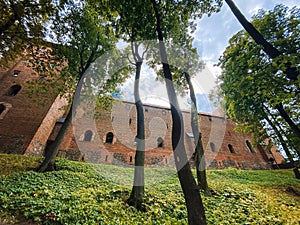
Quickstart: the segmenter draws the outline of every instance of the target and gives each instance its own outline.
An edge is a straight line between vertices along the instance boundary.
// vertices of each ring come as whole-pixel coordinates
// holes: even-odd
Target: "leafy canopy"
[[[300,9],[295,7],[290,9],[282,5],[277,5],[274,10],[268,11],[260,10],[258,14],[253,17],[253,25],[261,32],[264,37],[284,54],[273,60],[269,58],[247,33],[243,30],[239,32],[230,39],[228,46],[218,62],[222,69],[222,73],[219,77],[219,87],[226,103],[226,109],[229,116],[236,121],[246,126],[245,129],[249,129],[260,136],[262,131],[262,126],[268,127],[267,119],[271,116],[283,129],[285,133],[286,141],[294,139],[289,139],[291,133],[288,127],[280,117],[275,109],[281,103],[293,121],[299,122],[299,90],[297,81],[288,80],[283,73],[286,68],[287,61],[299,69],[300,43],[299,35],[300,29]],[[292,147],[296,143],[290,143]]]

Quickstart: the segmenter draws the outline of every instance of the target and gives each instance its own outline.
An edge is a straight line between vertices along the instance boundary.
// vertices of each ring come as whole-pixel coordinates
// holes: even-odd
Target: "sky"
[[[215,82],[217,75],[221,72],[220,68],[214,66],[225,49],[230,38],[239,31],[243,29],[225,2],[220,12],[213,14],[209,17],[205,15],[197,21],[197,28],[193,35],[194,36],[194,40],[193,44],[197,49],[200,59],[204,61],[206,65],[205,69],[197,74],[192,81],[198,98],[198,111],[202,112],[211,113],[217,108],[208,100],[208,95],[215,86]],[[155,79],[155,73],[146,66],[143,65],[141,79],[141,98],[144,103],[164,106],[168,106],[167,93],[164,84],[157,82],[153,86],[153,82]],[[289,7],[297,6],[300,7],[300,0],[234,0],[235,3],[240,10],[249,21],[251,21],[251,17],[258,12],[259,9],[269,10],[273,9],[276,4],[283,4]],[[133,94],[133,79],[130,79],[122,88],[122,98],[126,100],[134,101]],[[188,96],[183,97],[178,96],[180,106],[182,110],[189,110],[190,100]]]
[[[228,44],[229,39],[235,34],[243,28],[233,14],[225,2],[222,7],[221,12],[213,14],[209,17],[205,15],[204,17],[199,20],[198,24],[197,29],[194,35],[194,45],[197,49],[201,59],[205,61],[208,66],[214,74],[220,71],[219,69],[212,67],[218,60],[218,59],[222,54]],[[283,4],[289,7],[297,6],[300,7],[300,0],[234,0],[234,2],[239,9],[248,20],[251,21],[251,17],[258,12],[259,9],[269,10],[273,9],[275,5],[279,4]]]

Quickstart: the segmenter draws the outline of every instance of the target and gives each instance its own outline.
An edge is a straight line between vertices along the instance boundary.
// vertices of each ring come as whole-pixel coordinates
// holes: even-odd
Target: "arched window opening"
[[[163,140],[160,136],[157,140],[157,146],[158,148],[162,148],[163,146]]]
[[[133,158],[134,157],[130,156],[130,163],[132,163]]]
[[[246,144],[248,148],[251,153],[255,153],[255,151],[252,145],[249,140],[246,140]]]
[[[108,155],[106,155],[105,160],[107,163],[108,159]]]
[[[1,115],[3,111],[4,113],[5,107],[3,104],[0,104],[0,115]]]
[[[214,143],[212,142],[210,142],[210,147],[212,152],[216,152],[216,148]]]
[[[92,140],[93,132],[91,130],[87,130],[85,133],[84,137],[84,141],[90,142]]]
[[[129,125],[131,125],[132,121],[131,117],[129,120]]]
[[[9,92],[6,94],[9,96],[16,96],[21,89],[21,86],[19,85],[13,85],[12,87],[11,85]]]
[[[111,132],[107,133],[106,138],[105,144],[106,143],[112,144],[114,135],[112,134],[114,133]]]
[[[235,151],[232,145],[230,144],[228,144],[228,146],[230,153],[235,153]]]

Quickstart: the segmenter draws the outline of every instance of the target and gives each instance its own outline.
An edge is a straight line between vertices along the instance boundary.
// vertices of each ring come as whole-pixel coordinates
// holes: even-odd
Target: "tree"
[[[169,101],[171,107],[172,123],[172,145],[178,176],[184,195],[188,213],[188,220],[189,224],[206,224],[205,214],[200,194],[193,176],[191,170],[187,157],[184,145],[184,136],[182,115],[179,108],[174,86],[171,72],[166,51],[166,47],[164,42],[164,38],[175,38],[177,33],[187,32],[189,27],[193,29],[195,25],[190,19],[193,18],[201,17],[203,13],[208,13],[209,15],[213,12],[218,11],[222,1],[175,1],[161,1],[151,0],[152,5],[156,21],[156,30],[161,60]]]
[[[96,12],[94,8],[89,6],[88,4],[82,5],[65,4],[58,14],[56,19],[53,23],[53,29],[56,33],[57,41],[61,45],[57,45],[56,54],[62,55],[68,64],[63,75],[69,77],[74,77],[78,81],[76,86],[80,91],[82,83],[80,81],[84,74],[96,59],[107,51],[114,47],[116,40],[109,23],[101,16]],[[37,170],[41,172],[55,169],[55,159],[66,132],[71,123],[72,113],[70,109],[65,120],[65,121],[54,142],[49,146],[49,150],[46,152],[44,160]],[[116,86],[115,83],[123,80],[125,76],[118,76],[116,75],[110,79],[106,85],[108,90]],[[76,107],[73,100],[70,108]],[[68,23],[68,27],[64,25]],[[74,96],[75,98],[79,96]]]
[[[172,78],[176,88],[181,94],[185,94],[185,90],[189,90],[189,93],[191,101],[191,125],[194,138],[195,150],[193,156],[195,160],[196,173],[197,173],[198,186],[203,190],[204,190],[205,194],[210,195],[210,192],[207,181],[206,174],[204,151],[201,134],[199,128],[199,119],[197,106],[197,102],[195,94],[193,85],[191,81],[191,77],[195,75],[199,71],[203,69],[204,65],[203,61],[199,61],[199,57],[195,48],[192,48],[192,38],[188,34],[183,32],[170,40],[164,42],[167,48],[168,60],[170,64],[170,69],[172,73]]]
[[[299,57],[299,26],[300,22],[299,15],[299,9],[294,8],[288,12],[288,8],[278,4],[273,11],[266,12],[262,10],[255,16],[252,22],[261,32],[262,35],[278,49],[286,54],[282,57],[279,56],[275,59],[271,59],[262,51],[262,47],[256,44],[246,31],[240,31],[230,39],[229,45],[220,59],[219,64],[223,70],[220,78],[220,87],[225,100],[227,112],[231,118],[246,126],[246,129],[250,129],[258,138],[262,133],[262,127],[268,130],[268,134],[274,135],[275,139],[280,140],[282,146],[288,146],[290,152],[296,151],[299,156],[299,150],[294,146],[299,146],[299,121],[299,103],[297,100],[299,91],[297,86],[296,81],[286,78],[284,71],[287,67],[281,62],[296,62]],[[279,133],[274,128],[270,134],[270,128],[275,125],[283,130],[282,137],[275,135]]]
[[[172,145],[175,161],[176,166],[179,179],[184,195],[186,203],[188,214],[188,224],[206,224],[206,219],[201,197],[195,181],[191,172],[190,165],[188,161],[184,145],[184,137],[182,113],[180,111],[172,79],[172,76],[167,57],[166,50],[164,43],[164,38],[162,28],[163,25],[162,22],[160,9],[162,8],[162,5],[158,4],[155,0],[151,0],[156,19],[156,29],[159,42],[159,46],[161,61],[163,66],[163,70],[166,84],[168,96],[171,108],[172,122]]]
[[[236,6],[232,0],[225,0],[228,5],[236,17],[244,28],[255,41],[258,44],[262,46],[265,53],[272,59],[274,59],[285,54],[281,51],[274,47],[271,42],[268,42],[258,30],[249,22],[247,20],[242,14]],[[281,61],[283,62],[277,61],[283,64],[285,68],[284,71],[288,78],[296,81],[299,74],[299,72],[297,69],[295,64],[292,64],[292,62],[285,59]]]
[[[225,0],[233,12],[245,29],[254,40],[258,44],[262,46],[265,53],[272,59],[276,59],[274,63],[279,67],[281,67],[282,71],[286,74],[289,79],[293,80],[297,80],[299,73],[294,57],[289,55],[292,53],[290,52],[291,48],[287,49],[281,48],[278,49],[273,46],[271,42],[268,42],[258,30],[250,23],[247,20],[241,13],[235,5],[232,0]],[[273,23],[276,19],[279,25],[286,22],[286,27],[292,34],[293,44],[298,45],[295,41],[299,35],[299,30],[298,32],[296,28],[299,21],[299,15],[297,18],[297,12],[293,12],[293,16],[289,17],[283,17],[277,14],[277,18],[273,18]],[[290,119],[283,106],[282,103],[278,103],[275,107],[286,121],[298,137],[300,138],[300,130],[296,124]],[[277,39],[282,38],[286,35],[282,29],[280,33],[276,33],[273,38]],[[278,28],[275,24],[274,31],[276,32],[276,28],[278,31]],[[288,9],[282,9],[282,12],[286,11]],[[291,23],[287,23],[289,19]],[[267,29],[272,31],[272,28]],[[270,19],[272,16],[270,14]],[[266,26],[262,28],[267,28]],[[296,82],[295,85],[298,86]],[[288,44],[291,46],[291,43]]]
[[[3,66],[17,57],[23,54],[25,50],[28,45],[39,45],[41,41],[44,37],[46,32],[46,23],[54,13],[56,6],[52,0],[44,0],[40,1],[34,0],[0,0],[0,12],[1,16],[0,23],[0,53],[1,51],[0,65]]]
[[[137,130],[135,142],[136,142],[135,166],[134,171],[134,180],[132,190],[129,199],[126,201],[129,205],[133,206],[139,210],[143,210],[144,209],[143,205],[144,201],[144,169],[145,147],[145,135],[144,114],[143,103],[142,103],[139,92],[140,77],[141,69],[145,51],[140,57],[139,50],[139,44],[135,42],[136,43],[131,43],[133,57],[134,59],[135,72],[134,91],[134,97],[137,115]]]
[[[205,195],[211,195],[208,185],[207,180],[206,173],[206,169],[203,144],[202,143],[202,137],[201,133],[199,129],[199,119],[197,107],[197,102],[194,90],[189,73],[185,70],[184,74],[189,87],[191,102],[191,124],[193,132],[195,143],[195,154],[194,154],[196,165],[196,170],[198,182],[199,187],[207,194]]]
[[[130,43],[131,48],[132,62],[128,56],[130,63],[135,67],[134,97],[137,115],[137,130],[135,142],[136,142],[135,164],[134,171],[134,178],[132,190],[129,198],[127,201],[128,204],[135,207],[140,210],[144,209],[143,205],[144,199],[144,169],[145,147],[145,136],[144,113],[142,101],[141,102],[139,91],[140,78],[141,68],[144,60],[144,56],[147,50],[147,46],[144,46],[145,50],[141,55],[139,51],[143,46],[143,42],[139,39],[148,40],[154,39],[155,27],[149,22],[149,18],[151,18],[151,11],[147,10],[146,6],[144,1],[126,1],[128,0],[121,1],[117,1],[110,1],[110,9],[118,13],[118,18],[113,23],[119,37],[123,40]],[[143,17],[139,16],[143,13]],[[138,9],[139,13],[136,13]]]

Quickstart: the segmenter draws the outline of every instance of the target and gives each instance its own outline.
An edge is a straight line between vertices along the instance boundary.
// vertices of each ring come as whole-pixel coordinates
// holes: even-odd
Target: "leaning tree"
[[[169,101],[171,109],[172,121],[172,145],[178,176],[184,195],[188,213],[188,224],[206,224],[206,219],[201,197],[194,178],[191,172],[190,164],[189,164],[184,143],[184,132],[183,130],[184,126],[181,112],[178,103],[173,82],[173,78],[168,60],[166,47],[164,42],[165,38],[169,38],[181,32],[187,32],[189,25],[194,25],[190,20],[191,16],[197,17],[203,12],[200,10],[206,11],[208,7],[212,12],[211,2],[201,1],[202,2],[194,1],[176,1],[178,2],[170,1],[161,1],[151,0],[151,2],[156,21],[156,29],[160,55]]]
[[[259,29],[262,35],[278,49],[285,54],[281,57],[279,56],[274,59],[270,58],[246,31],[240,31],[230,39],[229,45],[221,57],[219,63],[222,69],[222,73],[219,78],[220,80],[220,87],[226,103],[227,111],[230,117],[243,124],[248,124],[252,129],[252,131],[259,134],[263,125],[269,124],[268,130],[275,122],[277,128],[282,128],[284,138],[278,137],[278,140],[284,140],[289,148],[293,148],[299,155],[299,145],[300,141],[299,130],[299,106],[298,97],[299,89],[296,81],[287,78],[285,74],[286,66],[286,62],[291,62],[294,67],[298,66],[296,62],[299,58],[299,50],[300,46],[299,39],[299,28],[300,20],[298,7],[290,10],[286,7],[282,5],[277,5],[274,10],[268,12],[260,10],[258,14],[254,16],[252,23]],[[258,124],[262,124],[262,126],[252,126],[249,124]],[[275,129],[272,135],[276,135]],[[272,125],[267,122],[273,121]],[[293,134],[292,139],[290,130]]]
[[[109,23],[104,16],[107,8],[102,8],[104,14],[102,15],[98,14],[95,8],[85,3],[77,5],[66,3],[61,8],[51,27],[57,39],[55,41],[60,44],[56,44],[55,54],[59,54],[66,63],[66,67],[61,74],[66,81],[75,80],[76,88],[80,90],[82,84],[80,80],[88,70],[96,59],[101,56],[106,52],[114,48],[117,40]],[[55,169],[55,159],[65,135],[70,126],[73,112],[75,107],[73,98],[78,97],[79,96],[72,96],[69,110],[65,119],[64,123],[56,137],[55,141],[49,146],[47,152],[46,150],[45,158],[37,170],[38,171],[42,172]],[[126,73],[122,76],[117,73],[113,76],[103,85],[107,86],[101,90],[113,91],[116,86],[116,83],[121,82],[125,79]],[[68,27],[64,25],[68,23]]]
[[[286,53],[272,44],[272,42],[268,40],[264,37],[263,33],[258,30],[254,25],[249,22],[236,6],[232,0],[225,0],[225,1],[230,8],[233,13],[239,21],[244,28],[258,45],[261,45],[264,52],[272,59],[280,58],[284,56]],[[293,61],[289,61],[287,57],[286,59],[277,61],[281,63],[282,63],[285,68],[284,67],[284,72],[288,79],[294,80],[298,80],[297,79],[299,75],[299,71]]]

